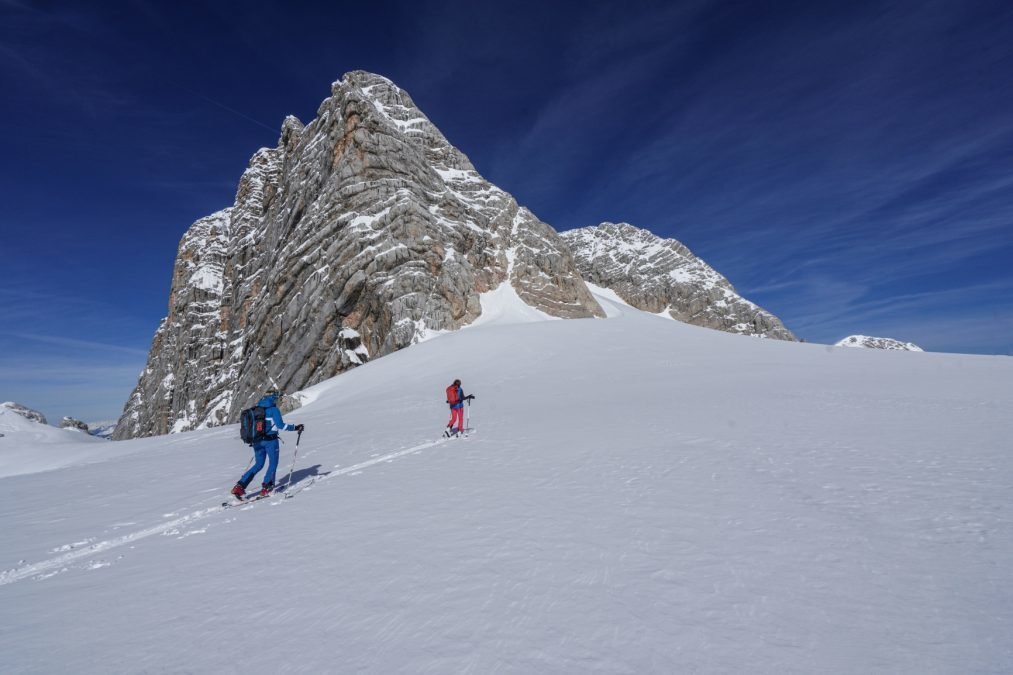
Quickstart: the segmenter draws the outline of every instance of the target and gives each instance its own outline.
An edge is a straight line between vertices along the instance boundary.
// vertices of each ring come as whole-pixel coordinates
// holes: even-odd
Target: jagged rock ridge
[[[725,331],[784,340],[796,339],[777,317],[740,296],[725,278],[692,253],[686,246],[673,239],[663,239],[646,230],[624,223],[619,224],[604,222],[599,225],[572,230],[560,234],[573,250],[579,272],[587,282],[615,291],[622,299],[638,309],[654,313],[665,313],[672,318],[692,324]]]
[[[841,340],[834,345],[837,346],[876,349],[909,351],[920,352],[924,351],[921,347],[909,342],[904,342],[890,338],[876,337],[860,335],[852,335]]]
[[[562,319],[604,315],[576,270],[570,252],[557,233],[501,190],[482,179],[465,155],[451,145],[405,93],[386,78],[357,70],[335,83],[310,124],[286,118],[277,147],[256,152],[240,181],[234,205],[197,221],[182,238],[174,267],[168,314],[155,334],[146,366],[113,434],[117,440],[229,423],[269,385],[296,391],[424,338],[432,331],[456,329],[476,319],[482,311],[478,295],[508,281],[525,302]]]

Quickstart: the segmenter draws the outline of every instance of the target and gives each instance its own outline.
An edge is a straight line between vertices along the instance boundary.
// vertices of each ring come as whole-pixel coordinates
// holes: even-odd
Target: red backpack
[[[446,400],[450,405],[454,405],[460,402],[459,393],[460,390],[458,385],[453,384],[446,388]]]

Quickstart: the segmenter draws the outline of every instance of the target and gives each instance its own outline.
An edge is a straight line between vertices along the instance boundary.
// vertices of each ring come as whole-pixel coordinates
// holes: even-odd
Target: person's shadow
[[[303,468],[293,472],[291,476],[291,481],[287,481],[287,475],[284,482],[280,483],[275,491],[286,491],[300,482],[308,479],[326,476],[331,472],[318,472],[322,465],[318,464],[311,467]]]

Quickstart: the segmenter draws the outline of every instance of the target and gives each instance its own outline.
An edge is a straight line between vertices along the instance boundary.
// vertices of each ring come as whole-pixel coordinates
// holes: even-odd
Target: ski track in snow
[[[181,539],[196,534],[206,533],[207,528],[185,531],[181,529],[202,519],[230,510],[247,510],[255,507],[253,502],[248,504],[238,503],[226,506],[220,505],[191,512],[172,520],[119,537],[97,542],[92,538],[55,548],[49,552],[66,552],[54,558],[0,572],[0,586],[31,578],[42,580],[69,570],[68,565],[79,559],[93,556],[155,535],[176,536]],[[406,449],[383,455],[303,481],[304,484],[289,492],[281,492],[282,498],[263,500],[275,505],[308,489],[315,483],[345,475],[357,475],[364,469],[379,463],[384,463],[437,446],[452,439],[441,438],[412,446]],[[101,560],[87,565],[87,569],[97,569],[111,565],[109,561]],[[172,517],[177,513],[168,513],[164,517]]]
[[[249,662],[255,672],[467,673],[935,673],[1008,673],[1013,662],[1013,586],[1010,506],[1013,361],[1000,357],[875,352],[751,339],[664,320],[602,298],[609,321],[556,321],[454,332],[384,357],[310,389],[298,419],[323,433],[298,449],[301,471],[289,496],[332,476],[364,476],[327,485],[292,508],[241,515],[256,504],[220,506],[243,458],[233,428],[113,444],[103,464],[74,456],[74,446],[52,463],[32,441],[20,456],[48,459],[9,470],[1,511],[8,530],[0,574],[6,612],[0,625],[4,672],[235,672]],[[482,443],[459,455],[439,435],[449,363],[481,397]],[[150,501],[148,477],[178,476],[173,494]],[[249,650],[251,627],[286,648]],[[180,546],[142,536],[189,539]],[[56,576],[52,584],[12,583]],[[264,502],[286,502],[283,491]]]

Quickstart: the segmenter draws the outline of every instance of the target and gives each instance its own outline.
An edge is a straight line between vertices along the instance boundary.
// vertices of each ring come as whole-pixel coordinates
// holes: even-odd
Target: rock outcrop
[[[88,425],[82,421],[76,419],[65,415],[62,419],[59,426],[62,428],[76,429],[86,433],[90,433]]]
[[[40,412],[14,402],[5,402],[0,405],[25,418],[31,421],[45,425],[49,425],[45,416]]]
[[[433,331],[458,329],[481,314],[480,294],[508,282],[526,303],[561,319],[604,315],[577,272],[569,249],[555,231],[479,175],[465,155],[451,145],[399,87],[383,77],[358,71],[335,83],[314,120],[305,126],[293,117],[285,119],[277,147],[258,151],[240,180],[234,205],[197,221],[181,239],[173,274],[168,313],[156,332],[147,363],[117,425],[114,439],[148,436],[230,423],[269,386],[295,391],[423,339]]]
[[[627,303],[644,311],[666,315],[683,322],[724,331],[792,341],[797,339],[777,317],[740,296],[728,280],[696,256],[678,240],[661,238],[646,230],[624,223],[617,224],[605,222],[599,225],[572,230],[560,234],[573,251],[581,276],[590,283],[613,290]]]
[[[837,342],[834,346],[840,346],[862,348],[921,352],[925,350],[914,344],[909,342],[904,342],[890,338],[875,337],[860,335],[852,335]]]

